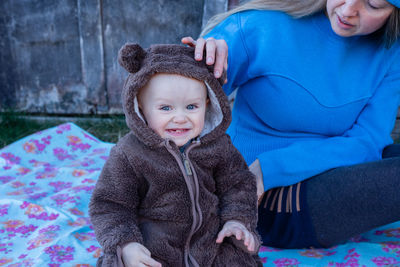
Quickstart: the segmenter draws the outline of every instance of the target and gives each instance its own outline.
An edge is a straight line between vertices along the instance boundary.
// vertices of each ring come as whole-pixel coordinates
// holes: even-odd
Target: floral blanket
[[[88,215],[88,203],[97,178],[113,144],[103,142],[72,123],[67,123],[26,137],[0,150],[0,266],[14,267],[19,266],[94,266],[102,251],[96,240]],[[265,266],[400,266],[400,221],[371,231],[349,241],[343,245],[326,249],[285,250],[266,247],[261,248],[260,254]]]

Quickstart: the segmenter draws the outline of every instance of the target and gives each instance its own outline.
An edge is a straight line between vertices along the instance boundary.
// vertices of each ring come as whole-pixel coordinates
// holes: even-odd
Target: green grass
[[[107,142],[116,143],[120,137],[124,136],[129,130],[125,122],[124,116],[120,115],[112,115],[102,118],[93,116],[89,117],[88,116],[76,117],[49,117],[29,116],[24,114],[9,112],[0,113],[0,148],[31,134],[43,130],[68,122],[72,122],[87,131],[101,140]],[[394,143],[400,143],[400,139],[396,139]]]
[[[107,142],[116,143],[120,137],[124,136],[129,130],[125,122],[124,116],[118,115],[109,116],[104,118],[96,117],[48,117],[30,116],[9,112],[4,113],[0,113],[0,148],[31,134],[43,130],[68,122],[72,122],[101,140]]]

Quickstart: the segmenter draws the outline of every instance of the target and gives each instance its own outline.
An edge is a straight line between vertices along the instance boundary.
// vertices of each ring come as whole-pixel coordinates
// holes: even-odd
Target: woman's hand
[[[258,201],[260,201],[260,199],[262,196],[264,192],[263,176],[262,171],[260,165],[260,163],[258,159],[257,159],[249,166],[249,170],[256,176],[257,192]]]
[[[218,234],[216,242],[218,243],[222,243],[224,238],[226,237],[233,236],[238,240],[243,240],[244,244],[249,252],[254,252],[256,248],[255,247],[255,243],[256,241],[254,236],[253,235],[241,222],[233,220],[228,220],[224,225],[222,229]]]
[[[192,37],[184,37],[181,41],[182,43],[190,46],[195,48],[195,54],[194,56],[195,60],[200,61],[203,59],[203,53],[206,49],[206,65],[213,65],[215,62],[214,69],[214,75],[216,78],[220,78],[224,70],[226,70],[228,66],[227,62],[228,54],[228,47],[226,42],[222,39],[215,39],[211,37],[206,39],[200,38],[195,41]],[[228,81],[226,79],[225,83]]]
[[[129,267],[143,267],[147,266],[154,267],[161,267],[162,265],[158,262],[151,258],[151,254],[149,250],[145,247],[139,243],[135,242],[131,242],[123,246],[122,251],[122,258],[124,265],[124,266]]]

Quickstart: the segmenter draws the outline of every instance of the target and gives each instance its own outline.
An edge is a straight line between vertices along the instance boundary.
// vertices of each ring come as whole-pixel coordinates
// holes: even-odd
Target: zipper
[[[192,143],[181,153],[183,165],[185,169],[187,177],[188,177],[190,186],[193,193],[192,206],[194,218],[193,219],[191,232],[188,237],[185,246],[184,254],[185,256],[185,262],[187,266],[194,267],[199,267],[199,265],[192,255],[190,253],[190,244],[191,238],[196,231],[201,227],[202,219],[201,210],[198,203],[199,201],[199,187],[196,173],[191,170],[194,170],[191,165],[191,163],[188,157],[189,151],[196,146],[196,143]]]
[[[197,140],[193,141],[183,152],[178,152],[169,144],[169,140],[165,140],[165,145],[168,151],[173,155],[179,166],[181,170],[185,180],[189,193],[191,201],[192,207],[192,215],[193,219],[191,229],[186,241],[184,249],[184,262],[186,266],[194,267],[198,267],[199,265],[192,255],[190,253],[190,242],[193,235],[200,227],[202,222],[202,216],[200,207],[199,202],[199,186],[198,182],[197,175],[188,157],[189,151],[201,143]]]

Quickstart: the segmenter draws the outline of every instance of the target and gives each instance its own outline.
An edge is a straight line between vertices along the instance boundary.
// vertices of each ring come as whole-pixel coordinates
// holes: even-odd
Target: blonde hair
[[[252,0],[229,11],[219,14],[218,14],[210,19],[200,34],[201,37],[208,33],[217,25],[231,15],[240,12],[248,10],[273,10],[285,12],[295,18],[299,18],[311,15],[320,11],[325,10],[327,0]],[[400,37],[400,8],[395,7],[395,8],[385,25],[378,33],[385,47],[389,49]]]
[[[385,45],[385,47],[389,49],[400,37],[400,8],[396,7],[390,16],[383,29],[384,30],[383,35],[383,41]]]
[[[307,16],[315,13],[324,9],[326,5],[326,0],[253,0],[224,13],[218,14],[211,18],[206,25],[199,36],[203,36],[210,32],[215,26],[224,20],[231,15],[240,12],[248,10],[273,10],[282,11],[296,18]]]

